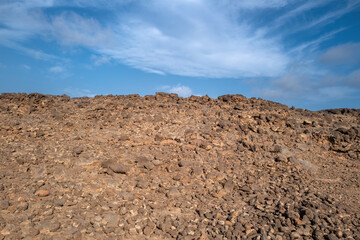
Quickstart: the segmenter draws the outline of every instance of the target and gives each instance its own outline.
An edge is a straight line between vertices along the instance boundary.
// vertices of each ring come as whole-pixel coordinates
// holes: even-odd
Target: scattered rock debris
[[[360,109],[335,109],[315,112],[287,107],[278,103],[236,95],[227,95],[214,99],[206,96],[182,98],[174,94],[158,93],[154,96],[129,95],[125,96],[103,96],[75,98],[37,94],[20,94],[2,93],[0,100],[0,239],[254,239],[258,240],[305,239],[360,239]]]

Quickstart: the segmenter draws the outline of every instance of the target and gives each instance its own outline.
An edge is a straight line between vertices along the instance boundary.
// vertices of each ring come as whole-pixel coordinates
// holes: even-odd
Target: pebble
[[[129,170],[126,166],[122,164],[111,160],[107,160],[102,163],[102,167],[110,169],[115,173],[126,174]]]
[[[37,196],[41,197],[45,197],[50,195],[50,191],[48,190],[39,190],[34,194]]]
[[[55,221],[47,221],[42,224],[40,229],[43,230],[53,232],[55,232],[60,229],[61,226],[59,222]]]
[[[17,209],[17,210],[22,211],[24,211],[28,209],[28,203],[26,202],[20,202],[19,204],[18,202]]]
[[[173,187],[171,188],[170,188],[166,195],[169,197],[174,198],[172,197],[177,197],[181,196],[181,194],[179,190],[177,188]]]
[[[108,213],[104,214],[103,220],[106,222],[106,227],[113,228],[114,228],[118,227],[119,222],[119,218],[118,214],[114,213]]]
[[[8,208],[10,205],[8,201],[4,200],[0,200],[0,210],[4,210]]]

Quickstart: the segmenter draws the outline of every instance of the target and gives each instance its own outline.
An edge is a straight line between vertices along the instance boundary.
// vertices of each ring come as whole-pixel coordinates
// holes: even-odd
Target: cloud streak
[[[86,47],[95,52],[105,57],[114,59],[131,66],[149,72],[160,74],[172,74],[184,76],[220,78],[225,77],[233,78],[247,76],[275,76],[280,74],[285,70],[289,60],[285,55],[279,42],[270,38],[264,38],[253,34],[253,28],[246,25],[240,25],[227,15],[227,7],[220,11],[209,1],[183,1],[177,0],[171,1],[158,0],[137,3],[137,9],[127,14],[118,15],[115,11],[111,11],[115,17],[114,23],[105,26],[96,19],[91,17],[81,16],[74,12],[64,12],[55,16],[46,16],[42,10],[51,7],[61,6],[60,1],[47,1],[43,3],[36,1],[31,1],[18,9],[19,2],[0,6],[4,14],[0,21],[10,29],[0,35],[9,41],[2,43],[6,46],[20,49],[20,42],[35,36],[50,37],[62,45]],[[280,0],[271,1],[255,1],[250,4],[246,1],[239,2],[237,7],[246,8],[282,7],[288,1]],[[110,9],[109,3],[92,1],[77,1],[71,5],[79,7],[93,6]],[[27,24],[16,19],[16,15],[21,13],[33,27],[27,28]],[[17,45],[10,45],[10,41],[16,41]],[[123,1],[117,4],[125,4],[132,1]],[[163,19],[172,19],[164,23]],[[70,4],[64,1],[62,5]]]
[[[349,89],[353,88],[358,92],[359,86],[360,43],[346,43],[324,50],[324,45],[350,28],[350,26],[337,26],[320,32],[321,27],[327,26],[360,6],[360,1],[354,0],[349,1],[321,0],[317,1],[271,0],[236,1],[232,0],[152,0],[146,1],[124,0],[115,1],[95,0],[54,0],[40,1],[34,0],[24,1],[16,0],[0,3],[0,44],[44,61],[56,61],[55,66],[47,70],[53,73],[59,73],[65,70],[59,62],[60,58],[53,54],[30,48],[28,42],[33,39],[40,39],[44,42],[56,43],[64,49],[72,48],[87,49],[94,66],[118,62],[148,73],[163,75],[173,75],[202,78],[228,78],[267,79],[259,92],[265,96],[287,98],[301,98],[314,99],[339,89],[351,93]],[[165,89],[185,97],[193,93],[187,86],[176,85]],[[337,72],[337,67],[347,66],[347,71]],[[91,13],[95,8],[100,14]],[[121,10],[126,6],[126,11]]]
[[[325,0],[314,2],[305,0],[301,5],[296,5],[294,0],[273,0],[233,1],[229,0],[221,1],[189,0],[185,1],[175,0],[171,1],[155,0],[143,2],[130,0],[116,1],[62,1],[58,0],[36,1],[14,1],[0,4],[0,23],[7,27],[0,29],[0,44],[13,48],[40,59],[46,60],[55,59],[52,55],[25,47],[22,43],[28,39],[36,37],[44,38],[55,41],[64,46],[84,47],[103,57],[94,63],[100,65],[113,59],[143,71],[158,74],[170,74],[194,77],[225,78],[254,77],[277,77],[283,75],[291,61],[288,54],[284,49],[281,39],[269,36],[270,29],[247,22],[245,18],[240,21],[232,15],[234,10],[255,12],[262,9],[276,9],[289,7],[293,9],[274,20],[273,28],[279,27],[286,21],[312,9],[322,7],[332,0]],[[294,31],[300,31],[339,17],[357,6],[357,1],[348,3],[345,7],[326,14]],[[112,21],[104,23],[94,17],[76,13],[76,9],[90,8],[105,9],[112,17]],[[312,46],[314,51],[321,42],[330,39],[330,35],[297,47],[294,51],[300,52]],[[68,10],[49,15],[45,10],[51,7],[74,7],[72,11]],[[117,9],[125,5],[129,5],[129,11],[118,14]]]
[[[51,67],[49,70],[49,72],[54,73],[61,73],[65,71],[65,69],[63,67],[59,66],[53,66],[55,67]]]

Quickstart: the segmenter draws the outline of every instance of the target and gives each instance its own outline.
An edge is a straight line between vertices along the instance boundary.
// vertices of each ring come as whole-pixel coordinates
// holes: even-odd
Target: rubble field
[[[253,98],[249,99],[241,95],[225,95],[215,99],[206,96],[182,98],[174,94],[159,93],[143,97],[138,95],[102,96],[75,98],[39,94],[3,93],[0,97],[0,239],[235,239],[277,240],[288,239],[360,239],[360,109],[333,109],[314,112],[302,109],[289,108],[279,103]]]

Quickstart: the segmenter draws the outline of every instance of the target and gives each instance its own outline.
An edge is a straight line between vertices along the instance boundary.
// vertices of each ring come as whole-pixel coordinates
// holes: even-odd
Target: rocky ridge
[[[158,93],[154,96],[129,95],[125,96],[103,96],[75,98],[37,94],[17,94],[3,93],[0,97],[0,239],[262,239],[360,239],[360,110],[350,109],[325,110],[316,112],[288,107],[277,103],[254,98],[248,99],[241,95],[227,95],[214,99],[206,96],[182,98],[174,94]]]

